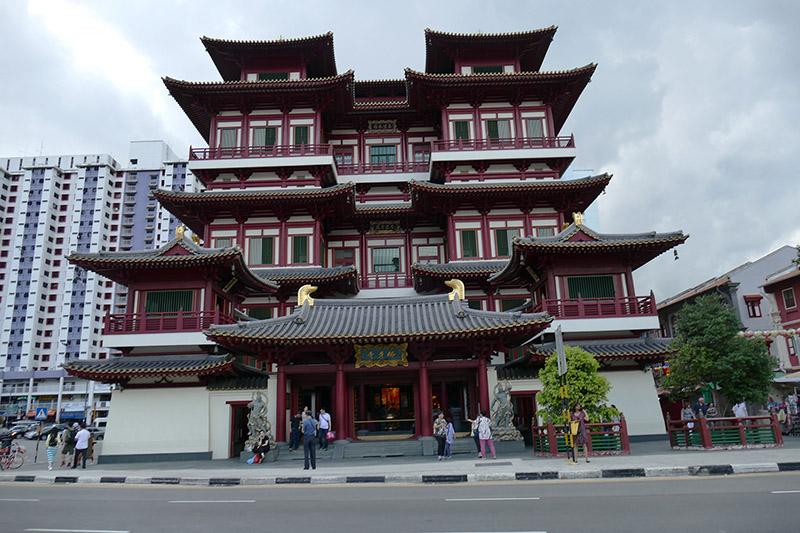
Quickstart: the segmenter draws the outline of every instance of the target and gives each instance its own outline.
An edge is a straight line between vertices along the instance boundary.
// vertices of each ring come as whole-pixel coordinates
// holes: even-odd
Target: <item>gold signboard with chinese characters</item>
[[[368,121],[367,133],[397,133],[397,121],[393,119],[389,120],[372,120]]]
[[[355,367],[385,367],[408,366],[407,342],[402,344],[374,345],[355,345],[355,352],[356,360]]]
[[[402,230],[400,221],[371,221],[370,224],[369,234],[393,234],[402,233]]]

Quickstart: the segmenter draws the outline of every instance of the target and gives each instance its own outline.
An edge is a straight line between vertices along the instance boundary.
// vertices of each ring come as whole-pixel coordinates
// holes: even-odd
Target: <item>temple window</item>
[[[259,320],[273,318],[273,307],[249,307],[247,310],[247,315],[251,317]]]
[[[400,272],[400,249],[396,247],[372,248],[373,272],[378,273],[389,273]]]
[[[477,230],[460,230],[461,250],[461,257],[466,258],[477,258],[479,254],[477,242]]]
[[[304,235],[300,236],[292,236],[292,264],[306,264],[309,262],[308,245],[308,236]]]
[[[519,229],[497,229],[494,231],[495,237],[495,248],[497,257],[509,257],[511,254],[511,239],[514,237],[519,235]]]
[[[374,165],[378,165],[396,162],[396,145],[376,145],[374,146],[370,146],[370,162]]]
[[[514,309],[523,305],[527,301],[523,298],[505,298],[500,300],[500,311],[508,311]]]
[[[614,297],[616,295],[613,276],[608,275],[602,276],[579,276],[567,278],[568,298],[597,298]]]
[[[337,165],[353,165],[353,148],[352,147],[348,148],[334,148],[334,158]]]
[[[526,130],[528,138],[540,138],[544,137],[544,133],[543,120],[536,118],[534,119],[526,119]]]
[[[788,288],[782,291],[782,295],[785,309],[789,309],[794,308],[797,306],[794,292],[793,288]]]
[[[252,147],[270,147],[275,145],[277,134],[277,128],[273,127],[257,127],[253,129],[253,136]]]
[[[511,139],[511,129],[509,120],[486,120],[487,138],[492,139]]]
[[[249,261],[250,265],[274,265],[274,237],[253,237],[248,239],[249,256]]]
[[[294,126],[294,142],[295,146],[303,145],[309,143],[309,126]]]
[[[145,295],[144,313],[158,313],[188,311],[193,311],[193,302],[194,290],[168,290],[166,291],[148,291]]]
[[[219,138],[219,148],[232,148],[236,146],[237,142],[237,128],[221,128]]]
[[[439,263],[439,248],[436,246],[428,245],[426,246],[419,246],[417,249],[417,262],[421,264],[434,263]]]
[[[262,72],[258,74],[258,80],[261,81],[284,80],[289,80],[289,72]]]
[[[461,120],[459,121],[453,121],[454,135],[455,140],[470,140],[470,134],[469,121]]]
[[[468,300],[467,303],[468,307],[475,310],[483,310],[483,301],[481,300]]]
[[[472,70],[474,74],[489,74],[504,73],[503,65],[487,65],[485,66],[473,66]]]
[[[429,143],[420,143],[418,144],[414,144],[413,149],[414,163],[425,163],[429,162],[430,158],[430,152],[431,148]]]
[[[214,244],[212,245],[216,248],[225,248],[233,246],[233,238],[228,237],[226,238],[218,238],[214,239]]]
[[[533,228],[533,233],[535,236],[542,237],[554,236],[555,232],[553,227],[546,227],[541,226]]]
[[[333,267],[342,266],[346,266],[355,265],[355,248],[338,248],[334,249],[333,260]]]

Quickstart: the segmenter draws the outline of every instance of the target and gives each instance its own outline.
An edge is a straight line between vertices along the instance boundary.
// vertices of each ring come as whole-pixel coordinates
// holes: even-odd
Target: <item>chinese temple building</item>
[[[353,71],[337,71],[332,34],[274,41],[232,41],[201,38],[223,81],[200,83],[164,78],[166,87],[209,145],[190,149],[189,168],[204,186],[200,192],[156,190],[156,200],[184,223],[188,231],[155,251],[71,254],[70,261],[128,287],[127,312],[107,316],[103,342],[124,356],[100,362],[75,361],[64,366],[70,373],[116,385],[101,462],[141,456],[141,440],[147,438],[147,456],[228,458],[239,454],[246,438],[247,405],[258,391],[266,392],[273,435],[280,442],[287,441],[290,416],[305,407],[330,411],[338,441],[430,438],[434,411],[444,410],[457,426],[479,409],[489,410],[490,392],[499,379],[509,381],[519,430],[531,426],[542,359],[552,352],[552,326],[561,325],[566,341],[595,352],[614,388],[612,395],[634,435],[664,434],[655,387],[646,363],[660,361],[669,350],[667,343],[642,337],[659,326],[653,293],[636,295],[632,271],[688,238],[680,232],[602,235],[585,226],[581,215],[613,179],[609,173],[569,180],[566,173],[577,152],[574,137],[560,131],[597,66],[548,73],[540,69],[556,27],[520,33],[459,35],[426,30],[425,72],[406,69],[401,79],[357,81]],[[143,427],[161,427],[157,441]]]

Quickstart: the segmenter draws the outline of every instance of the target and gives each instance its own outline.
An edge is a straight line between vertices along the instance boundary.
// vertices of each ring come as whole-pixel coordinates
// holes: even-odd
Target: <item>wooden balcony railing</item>
[[[533,309],[534,312],[545,312],[554,317],[563,319],[580,318],[585,318],[639,316],[657,316],[656,302],[652,293],[648,296],[597,298],[587,299],[582,298],[572,299],[547,299],[535,305]]]
[[[214,324],[228,324],[235,323],[235,319],[229,315],[216,311],[169,312],[165,313],[147,313],[113,314],[106,315],[103,335],[142,333],[151,333],[197,332],[203,330]]]
[[[339,175],[385,174],[390,173],[406,173],[415,172],[428,173],[431,164],[427,162],[401,162],[374,164],[370,163],[344,164],[337,164],[337,171]]]
[[[385,273],[383,274],[370,274],[361,276],[360,281],[360,288],[363,289],[390,288],[400,288],[413,286],[413,279],[405,273]]]
[[[470,139],[444,140],[437,140],[432,142],[432,151],[437,152],[460,151],[489,150],[526,149],[561,148],[575,148],[574,136],[560,136],[558,137],[548,137],[485,139],[480,140]]]
[[[703,417],[693,420],[667,420],[670,444],[673,449],[685,449],[698,448],[709,449],[777,447],[783,446],[783,440],[776,414],[769,415],[737,418],[707,418]]]
[[[590,438],[587,444],[588,453],[593,456],[608,455],[630,455],[630,446],[626,421],[622,418],[619,422],[599,423],[590,423],[586,424]],[[554,457],[566,455],[568,450],[565,437],[565,424],[548,424],[541,426],[533,425],[531,429],[534,454],[540,456]]]
[[[293,144],[289,145],[276,145],[265,147],[244,147],[222,148],[190,148],[189,160],[207,160],[253,158],[286,157],[314,156],[329,155],[333,153],[331,145],[327,144],[302,144],[296,145]]]

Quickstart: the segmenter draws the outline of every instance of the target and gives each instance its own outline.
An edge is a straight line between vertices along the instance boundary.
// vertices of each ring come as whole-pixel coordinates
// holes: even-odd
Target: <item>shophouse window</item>
[[[760,308],[760,302],[761,298],[749,298],[745,295],[745,301],[749,318],[757,318],[763,316]]]
[[[792,337],[786,337],[787,351],[789,356],[797,356],[797,342],[798,336],[794,336]]]
[[[527,135],[530,138],[539,138],[544,137],[543,123],[541,119],[526,119],[526,123]]]
[[[795,308],[797,306],[793,288],[789,288],[782,291],[782,295],[785,309]]]
[[[294,264],[303,264],[308,263],[308,236],[294,236],[292,239],[292,256]]]
[[[400,272],[400,249],[396,247],[389,247],[385,248],[373,248],[372,252],[373,264],[373,272],[378,273],[385,273]]]
[[[496,257],[507,257],[511,255],[511,239],[514,237],[519,235],[519,229],[497,229],[495,231]]]
[[[503,73],[503,66],[499,65],[489,65],[485,66],[473,66],[473,74],[488,74]]]
[[[289,72],[268,72],[266,73],[258,73],[258,80],[261,81],[284,80],[289,80]]]
[[[276,139],[276,127],[258,127],[253,129],[253,147],[270,147],[275,145]]]
[[[168,312],[191,311],[193,308],[193,290],[173,290],[171,291],[150,291],[146,293],[144,311],[147,313],[163,313]]]
[[[236,128],[222,128],[220,131],[220,135],[219,148],[232,148],[236,146],[236,140],[237,132]]]
[[[453,121],[455,140],[470,140],[469,127],[469,121]]]
[[[462,230],[460,233],[462,252],[462,258],[473,258],[478,257],[477,234],[477,230]]]
[[[355,265],[355,249],[351,248],[339,248],[335,249],[334,248],[333,266],[346,266]]]
[[[395,163],[396,159],[396,145],[379,145],[370,147],[370,158],[371,164],[378,164]]]
[[[309,143],[309,126],[294,126],[294,144],[297,146],[307,144]]]
[[[250,265],[270,265],[274,264],[274,239],[271,237],[254,237],[249,239],[249,261]]]
[[[507,120],[487,120],[487,137],[490,139],[507,139],[511,138],[510,122]]]
[[[615,297],[614,281],[612,276],[578,276],[576,277],[568,277],[567,282],[569,298],[596,298]]]

